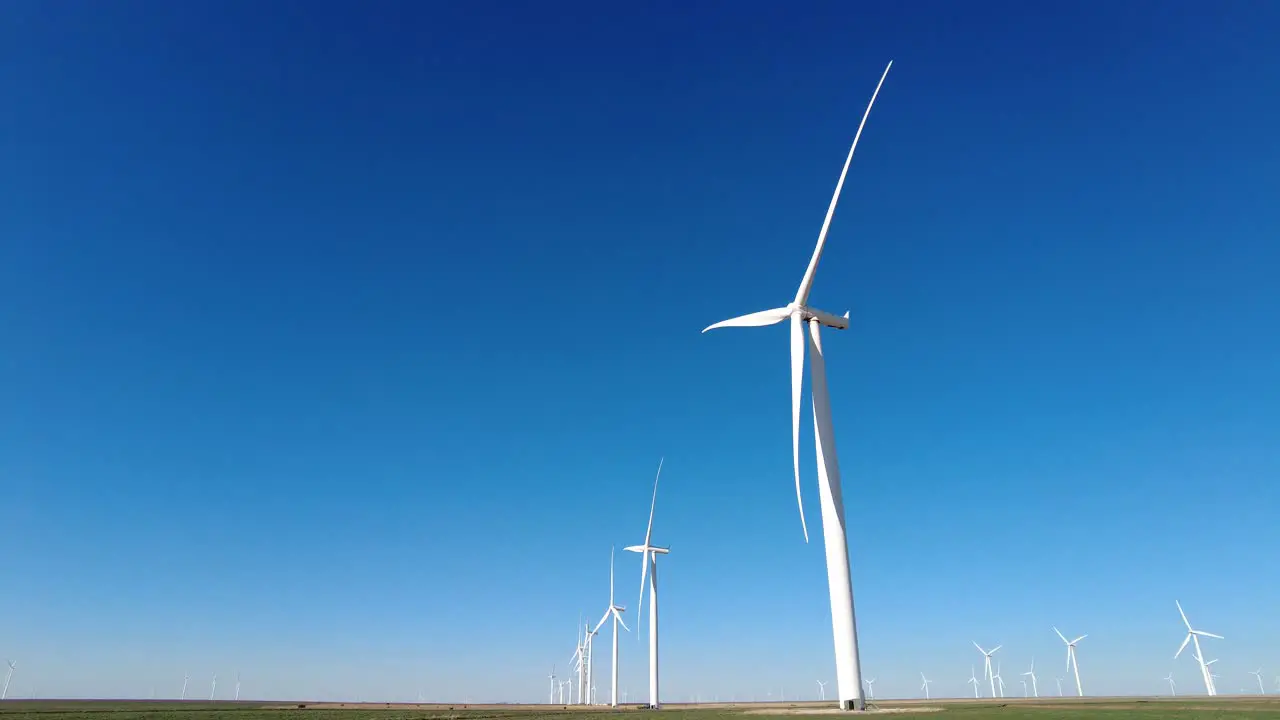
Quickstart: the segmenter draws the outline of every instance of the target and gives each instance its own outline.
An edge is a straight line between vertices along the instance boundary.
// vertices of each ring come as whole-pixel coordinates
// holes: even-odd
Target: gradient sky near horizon
[[[895,60],[856,155],[811,298],[817,307],[851,315],[851,329],[824,335],[848,512],[862,657],[879,697],[918,696],[922,670],[936,695],[965,695],[976,642],[998,645],[1011,695],[1034,657],[1044,692],[1066,673],[1054,625],[1077,636],[1086,693],[1161,694],[1172,671],[1182,692],[1201,692],[1191,658],[1171,659],[1184,634],[1173,600],[1209,632],[1222,692],[1257,688],[1249,670],[1280,676],[1274,549],[1280,544],[1280,250],[1279,5],[1273,3],[761,2],[323,2],[18,0],[0,5],[0,397],[1,657],[19,660],[9,696],[176,696],[187,671],[193,696],[229,694],[239,671],[245,698],[538,701],[566,670],[580,613],[594,621],[607,605],[610,546],[618,546],[618,600],[635,608],[640,560],[620,547],[642,540],[654,470],[665,455],[654,539],[673,548],[661,565],[664,700],[812,697],[835,675],[810,422],[801,426],[804,496],[813,542],[803,543],[791,483],[786,329],[699,330],[726,317],[785,304],[796,291],[859,116],[887,60]],[[622,682],[633,702],[644,698],[645,646],[632,632],[622,639]]]

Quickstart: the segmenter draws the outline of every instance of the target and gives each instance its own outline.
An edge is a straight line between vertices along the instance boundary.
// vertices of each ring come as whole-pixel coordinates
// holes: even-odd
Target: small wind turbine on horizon
[[[1005,684],[1002,677],[1001,670],[1001,663],[997,662],[994,678],[999,695],[1002,700],[1005,696]]]
[[[928,680],[925,676],[923,672],[921,672],[922,684],[922,688],[924,692],[926,701],[930,699],[929,685],[932,681]]]
[[[214,700],[216,692],[217,678],[217,674],[215,673],[212,679],[211,688],[210,701]]]
[[[1257,679],[1259,687],[1259,694],[1266,694],[1265,688],[1263,682],[1261,674],[1261,668],[1257,668],[1259,669],[1255,671],[1250,671],[1250,674],[1254,674]]]
[[[234,700],[238,702],[240,698],[241,680],[240,672],[238,670],[236,673],[236,677],[234,695]]]
[[[1062,687],[1062,678],[1058,677],[1057,676],[1056,681],[1059,694],[1059,697],[1063,697],[1064,695]]]
[[[1203,655],[1200,645],[1200,636],[1219,639],[1224,639],[1222,636],[1194,629],[1190,624],[1188,619],[1179,602],[1174,600],[1188,633],[1174,656],[1175,661],[1183,651],[1187,647],[1188,643],[1192,643],[1194,647],[1194,656],[1199,663],[1206,689],[1207,694],[1211,696],[1216,695],[1216,690],[1207,663],[1203,660]]]
[[[974,641],[974,645],[984,657],[984,679],[990,680],[991,693],[990,697],[995,698],[997,695],[995,680],[995,674],[993,673],[991,660],[993,655],[1003,646],[999,645],[989,651],[985,650]]]
[[[7,699],[7,694],[12,676],[16,668],[16,661],[12,660],[7,660],[8,669],[7,671],[3,689],[0,693],[0,700]],[[39,668],[37,668],[37,674],[39,674]],[[36,665],[40,665],[38,661]]]
[[[820,691],[820,701],[826,701],[825,692],[825,687],[826,683],[820,680],[816,680]]]
[[[967,682],[973,685],[975,699],[980,698],[979,682],[974,671],[974,668],[971,664],[971,678]]]
[[[658,597],[657,564],[657,556],[669,554],[669,548],[654,546],[652,542],[652,532],[657,490],[664,458],[660,462],[655,479],[648,524],[644,544],[624,548],[625,550],[642,554],[642,573],[639,604],[637,610],[637,617],[641,617],[643,605],[646,576],[648,581],[650,599],[649,622],[649,695],[650,707],[654,709],[660,708],[659,689],[659,658],[657,601]],[[637,618],[638,629],[640,622]]]
[[[1073,670],[1078,692],[1078,696],[1082,697],[1083,693],[1078,668],[1078,659],[1076,655],[1076,646],[1079,641],[1087,637],[1087,633],[1077,637],[1073,640],[1068,641],[1066,638],[1055,626],[1053,630],[1067,646],[1067,666],[1069,670]]]
[[[189,681],[189,673],[184,673],[184,677],[180,699],[181,700],[185,700],[185,698]]]
[[[776,324],[789,319],[790,327],[793,463],[797,499],[805,538],[808,543],[807,525],[804,516],[799,467],[799,440],[806,325],[808,329],[808,348],[811,359],[811,388],[821,512],[832,618],[837,677],[837,692],[842,710],[865,710],[849,562],[845,515],[824,357],[820,339],[820,326],[843,330],[849,327],[848,313],[840,317],[809,307],[808,302],[817,268],[853,155],[872,107],[892,65],[890,60],[870,99],[852,143],[827,211],[814,251],[794,299],[787,306],[740,316],[708,326],[703,332],[722,327],[756,327]]]
[[[1038,698],[1038,690],[1036,677],[1034,673],[1034,660],[1033,658],[1030,671],[1021,674],[1024,676],[1029,676],[1031,680],[1031,684],[1034,696]]]
[[[550,691],[548,704],[555,704],[556,689],[558,684],[556,681],[555,668],[554,664],[549,676],[550,686]]]
[[[619,647],[618,641],[619,635],[618,629],[619,624],[628,631],[626,624],[622,621],[620,613],[625,611],[625,607],[616,604],[614,597],[614,551],[611,547],[610,566],[610,589],[609,604],[604,614],[592,634],[594,634],[612,617],[612,659],[611,682],[611,707],[618,707],[618,701]]]
[[[1169,683],[1170,687],[1171,696],[1176,696],[1176,685],[1171,672],[1164,680]]]
[[[866,681],[867,689],[867,695],[870,700],[875,700],[874,689],[874,684],[877,679],[873,677]]]

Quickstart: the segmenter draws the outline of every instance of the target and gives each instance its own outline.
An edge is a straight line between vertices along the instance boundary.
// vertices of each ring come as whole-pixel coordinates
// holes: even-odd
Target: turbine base
[[[840,701],[840,709],[843,711],[866,711],[865,701],[859,697],[858,699],[844,700]]]

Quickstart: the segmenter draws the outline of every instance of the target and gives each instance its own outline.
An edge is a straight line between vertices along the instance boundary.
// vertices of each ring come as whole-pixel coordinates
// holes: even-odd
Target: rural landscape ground
[[[254,702],[92,701],[41,700],[0,702],[0,720],[551,720],[555,719],[596,720],[623,715],[650,715],[632,705],[612,712],[607,708],[551,705],[363,704]],[[1243,717],[1252,720],[1280,720],[1280,696],[1221,696],[1214,698],[1089,698],[1080,700],[1056,698],[984,700],[886,701],[878,704],[874,714],[916,714],[970,720],[1085,720],[1092,719],[1181,720]],[[766,718],[840,714],[825,703],[700,704],[696,705],[669,704],[658,714],[666,720],[762,720]]]

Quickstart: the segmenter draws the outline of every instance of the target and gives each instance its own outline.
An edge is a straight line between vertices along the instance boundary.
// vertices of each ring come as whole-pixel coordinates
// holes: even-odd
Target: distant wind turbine
[[[824,701],[826,700],[825,693],[825,687],[826,683],[820,680],[816,680],[820,691],[820,700]]]
[[[614,552],[611,547],[610,566],[610,589],[609,604],[603,616],[593,631],[594,635],[606,621],[612,619],[612,658],[611,681],[611,707],[618,707],[618,685],[619,663],[618,643],[619,633],[618,628],[620,623],[623,628],[629,631],[620,613],[625,611],[625,607],[617,604],[614,599]]]
[[[184,677],[182,689],[180,699],[185,701],[185,698],[189,681],[189,673],[184,673]]]
[[[1038,694],[1037,680],[1034,671],[1034,658],[1031,664],[1031,668],[1029,672],[1022,673],[1023,676],[1030,676],[1032,687],[1034,697],[1039,697]]]
[[[1024,688],[1024,698],[1029,697],[1029,694],[1027,682],[1025,678],[1020,678],[1020,681]]]
[[[874,683],[877,679],[873,677],[866,681],[867,687],[867,694],[870,700],[874,700],[875,697],[874,692]]]
[[[929,684],[930,686],[931,681],[926,678],[923,672],[921,672],[922,682],[922,688],[924,692],[926,700],[930,699]]]
[[[237,671],[236,676],[234,699],[235,701],[239,701],[240,697],[241,679],[240,673],[241,672]]]
[[[1055,678],[1057,683],[1058,693],[1059,691],[1059,697],[1062,697],[1064,694],[1062,688],[1062,678],[1058,677],[1059,678]]]
[[[1259,687],[1259,693],[1262,694],[1266,694],[1266,693],[1261,675],[1261,667],[1257,671],[1250,671],[1250,674],[1254,674],[1257,679]]]
[[[7,698],[7,693],[13,673],[16,668],[16,661],[12,660],[7,661],[8,668],[3,689],[0,693],[0,700]],[[39,668],[37,668],[37,674],[39,674]]]
[[[1076,653],[1076,646],[1079,641],[1087,637],[1087,634],[1079,636],[1072,640],[1068,641],[1064,635],[1055,627],[1053,627],[1054,631],[1067,646],[1067,663],[1068,669],[1073,670],[1078,692],[1078,696],[1083,696],[1082,686],[1079,675],[1078,664],[1078,659]]]
[[[1002,648],[1001,644],[989,651],[985,650],[975,642],[972,644],[984,655],[984,679],[989,679],[991,686],[991,697],[995,698],[997,694],[995,680],[995,676],[992,670],[992,657],[998,650]]]
[[[820,332],[821,325],[840,330],[849,328],[848,313],[840,317],[807,306],[817,268],[853,155],[870,112],[891,66],[891,61],[886,67],[865,111],[848,153],[819,234],[815,248],[794,299],[784,307],[752,313],[713,324],[702,331],[725,327],[759,327],[790,321],[793,465],[797,498],[806,542],[808,538],[801,496],[799,465],[799,439],[806,325],[808,329],[808,347],[811,358],[811,389],[821,510],[836,660],[837,692],[842,710],[865,710],[862,686],[847,541],[845,514]]]
[[[1187,634],[1174,657],[1176,659],[1189,643],[1193,643],[1195,651],[1194,655],[1200,666],[1207,694],[1211,696],[1216,695],[1216,690],[1207,663],[1204,662],[1203,655],[1200,645],[1200,637],[1206,637],[1220,639],[1224,639],[1222,636],[1207,632],[1193,629],[1179,602],[1175,600],[1175,603],[1187,629]]]
[[[217,676],[215,672],[212,679],[210,701],[214,699],[216,692]]]
[[[974,668],[971,664],[971,678],[967,682],[973,685],[974,693],[975,698],[980,698],[979,682],[974,671]]]
[[[998,661],[997,663],[994,677],[1000,698],[1005,698],[1005,684],[1003,681],[1001,671],[1001,665]]]
[[[1171,672],[1164,680],[1168,682],[1170,686],[1171,696],[1176,696],[1176,685]]]
[[[649,619],[649,683],[650,707],[656,709],[660,708],[659,690],[659,659],[657,598],[658,600],[657,555],[669,554],[669,548],[654,546],[652,542],[653,519],[657,493],[663,459],[661,460],[656,474],[649,518],[644,544],[624,548],[625,550],[642,554],[642,571],[640,595],[637,611],[638,618],[643,607],[645,581],[647,576],[649,587],[650,602]]]

